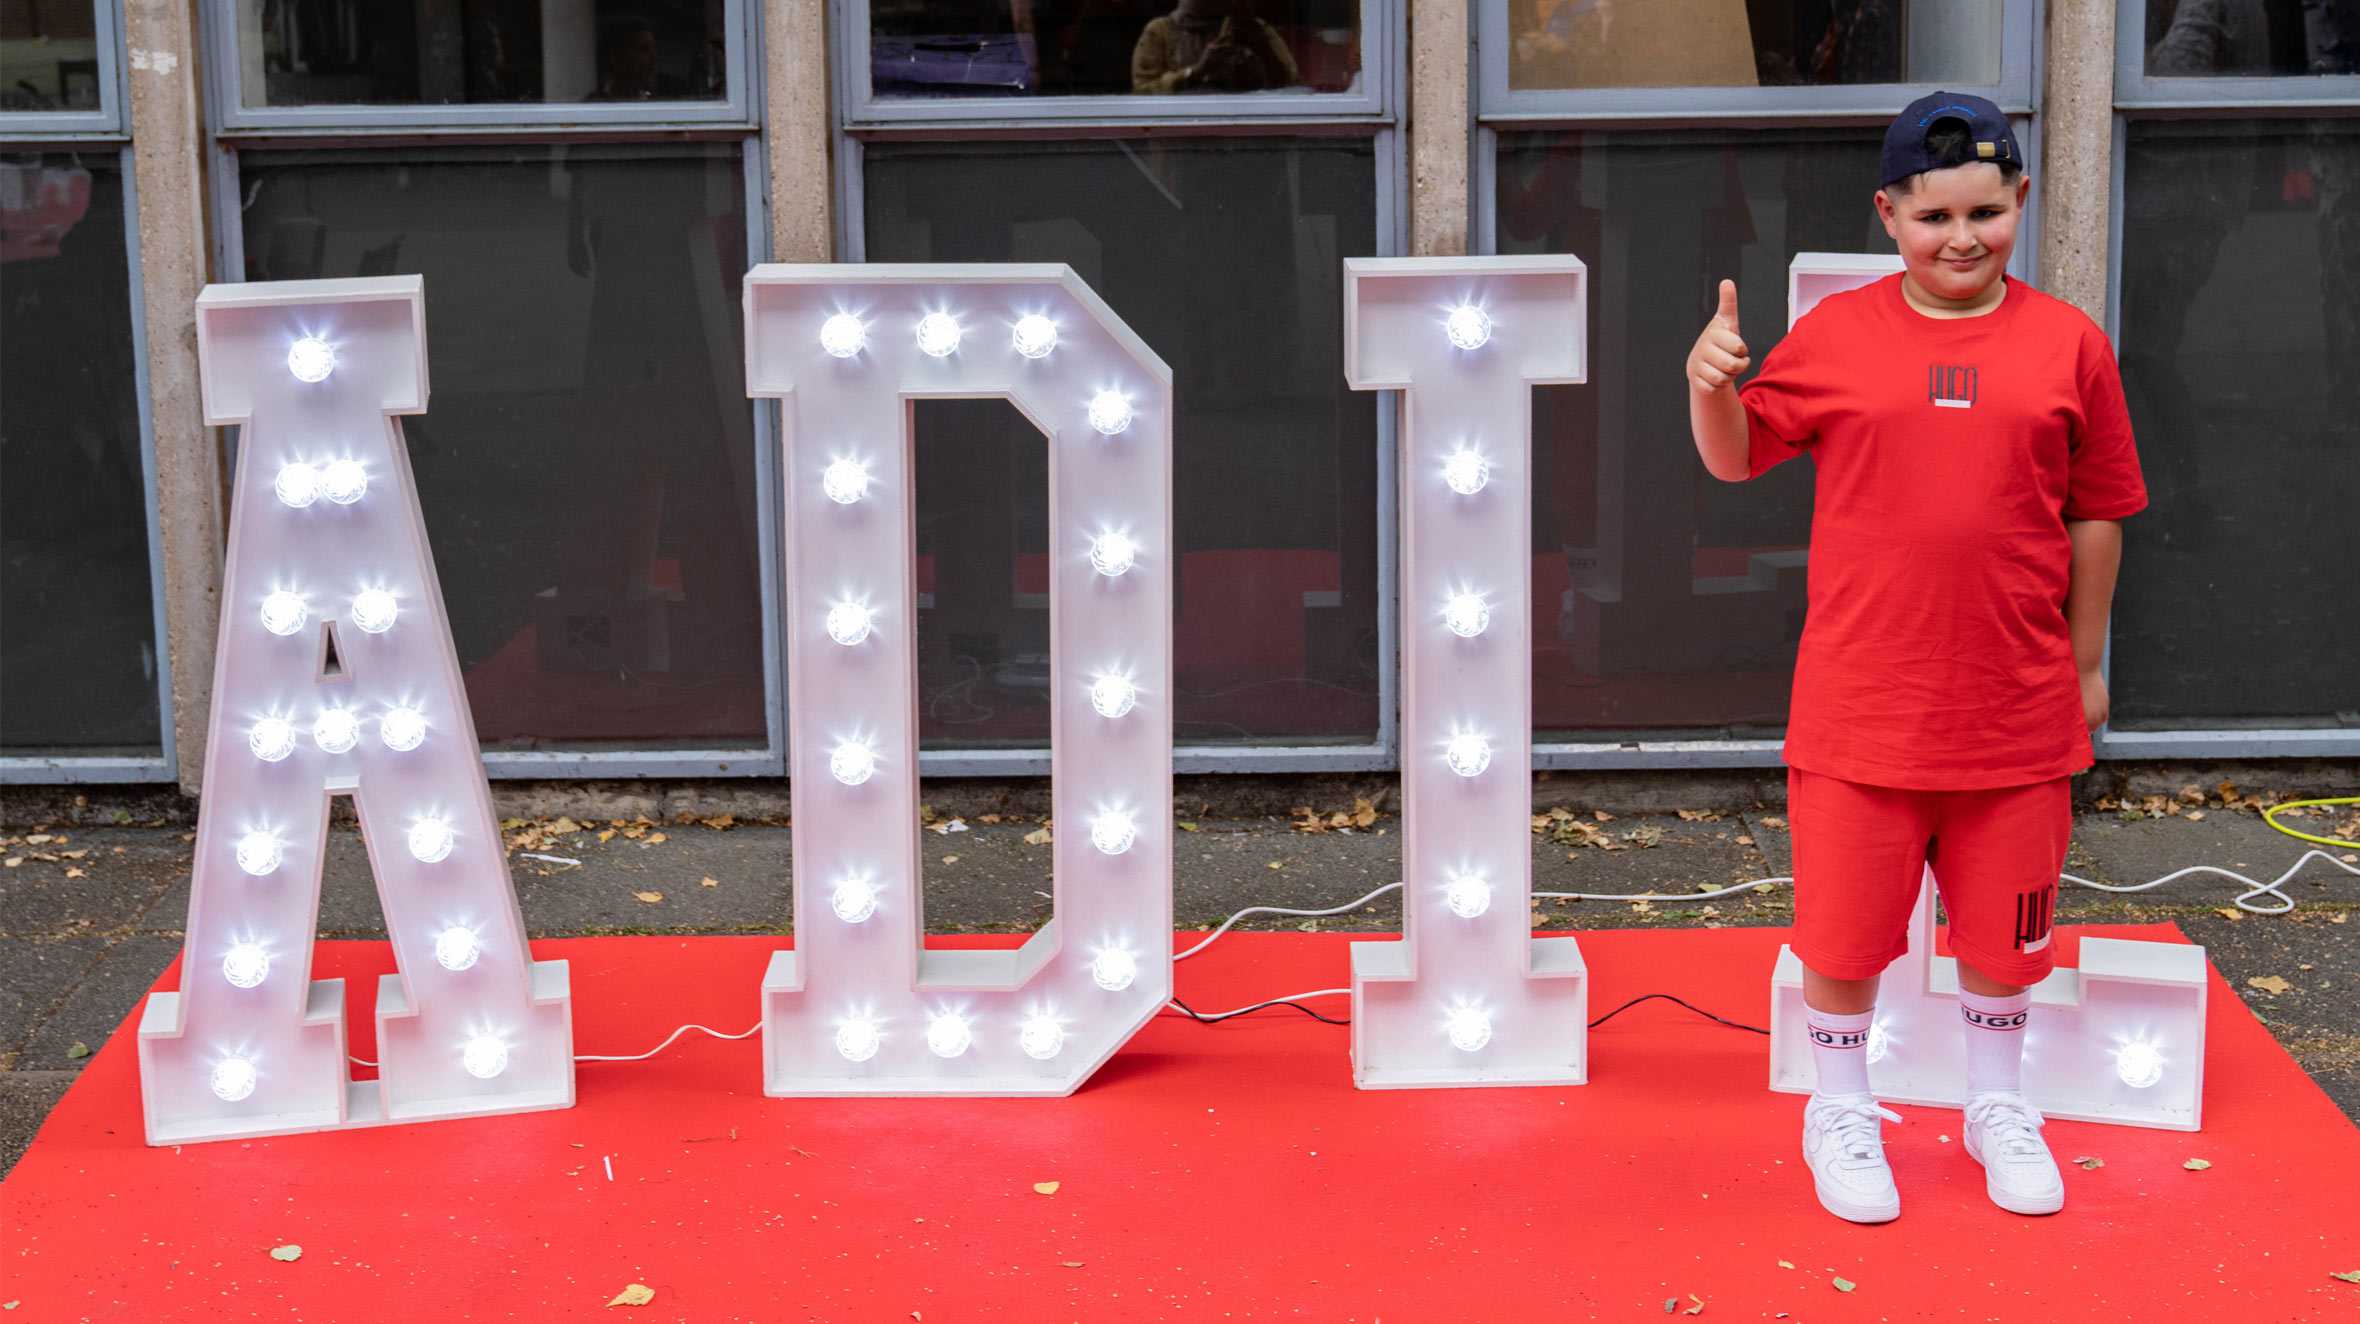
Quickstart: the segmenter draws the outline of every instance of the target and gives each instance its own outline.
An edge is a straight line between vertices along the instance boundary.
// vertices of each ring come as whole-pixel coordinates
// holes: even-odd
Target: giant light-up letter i
[[[762,985],[765,1092],[789,1095],[1058,1095],[1071,1092],[1161,1007],[1171,992],[1172,469],[1170,369],[1065,265],[907,265],[757,266],[745,282],[749,393],[782,402],[795,950],[775,953]],[[1048,440],[1054,918],[1018,949],[926,950],[920,899],[912,401],[922,398],[1007,398]]]
[[[196,302],[200,379],[207,423],[240,426],[207,752],[179,990],[150,996],[137,1035],[147,1139],[153,1145],[566,1107],[574,1100],[567,963],[532,960],[513,892],[398,418],[427,408],[427,366],[420,277],[209,285]],[[380,978],[375,1003],[377,1079],[349,1080],[343,980],[310,979],[330,802],[341,795],[354,801],[398,969]]]
[[[1402,622],[1403,937],[1352,945],[1354,1079],[1361,1088],[1582,1083],[1586,1078],[1587,975],[1576,938],[1530,936],[1531,530],[1531,387],[1586,380],[1586,269],[1570,255],[1541,257],[1356,259],[1346,261],[1345,370],[1352,388],[1404,392],[1400,474]]]

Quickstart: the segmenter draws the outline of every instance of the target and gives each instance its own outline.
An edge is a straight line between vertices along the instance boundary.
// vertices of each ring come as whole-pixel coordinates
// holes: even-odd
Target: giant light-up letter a
[[[1576,938],[1535,939],[1530,934],[1531,528],[1531,387],[1586,381],[1586,269],[1572,256],[1522,258],[1352,259],[1345,263],[1345,371],[1352,388],[1403,390],[1401,487],[1404,912],[1402,940],[1352,945],[1354,1077],[1361,1088],[1582,1083],[1586,1078],[1587,975]]]
[[[564,1107],[574,1100],[567,964],[530,959],[396,415],[424,412],[427,386],[421,279],[409,277],[207,286],[195,306],[206,422],[240,427],[210,727],[180,988],[148,999],[137,1037],[147,1142],[155,1145]],[[381,976],[375,1006],[378,1079],[348,1080],[343,981],[309,978],[331,799],[353,797],[400,973]]]
[[[2195,1131],[2201,1120],[2207,980],[2206,950],[2197,946],[2089,937],[2080,943],[2078,968],[2059,967],[2035,987],[2025,1046],[2025,1094],[2049,1117]],[[1966,1101],[1965,1047],[1959,1026],[1957,961],[1936,955],[1934,871],[1926,869],[1909,923],[1909,951],[1884,973],[1866,1054],[1874,1093],[1895,1103],[1958,1107]],[[1771,1088],[1808,1093],[1815,1083],[1802,989],[1803,966],[1790,948],[1781,947],[1772,979]],[[1889,255],[1801,253],[1789,265],[1790,326],[1822,299],[1902,270],[1900,259]]]
[[[782,1095],[1058,1095],[1072,1092],[1170,996],[1172,601],[1170,369],[1065,265],[764,265],[745,285],[749,393],[782,400],[795,951],[775,953],[762,985],[765,1091]],[[918,817],[912,401],[922,398],[1007,398],[1048,438],[1054,917],[1019,949],[924,950]]]

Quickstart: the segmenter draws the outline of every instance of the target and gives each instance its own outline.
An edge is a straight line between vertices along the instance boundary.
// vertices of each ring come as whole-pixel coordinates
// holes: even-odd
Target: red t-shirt
[[[1909,789],[1977,789],[2026,784],[2080,772],[2094,762],[2064,608],[2070,580],[2069,520],[2120,520],[2147,503],[2115,359],[2104,333],[2075,307],[2010,279],[1999,306],[1979,317],[1929,318],[1907,304],[1898,274],[1826,299],[1799,320],[1740,393],[1749,419],[1751,475],[1806,453],[1817,467],[1805,621],[1784,755],[1790,765],[1845,780]]]

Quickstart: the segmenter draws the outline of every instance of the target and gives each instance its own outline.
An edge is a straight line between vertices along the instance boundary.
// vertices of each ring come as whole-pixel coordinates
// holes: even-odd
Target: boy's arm
[[[1702,461],[1713,476],[1727,482],[1743,481],[1750,476],[1749,429],[1746,411],[1734,384],[1750,364],[1750,354],[1739,333],[1734,281],[1722,280],[1718,310],[1696,340],[1686,365],[1692,435]]]
[[[2110,709],[2110,697],[2101,673],[2110,610],[2120,564],[2122,545],[2121,524],[2111,520],[2070,520],[2065,524],[2072,545],[2069,589],[2065,610],[2081,685],[2086,724],[2093,731],[2106,722]]]

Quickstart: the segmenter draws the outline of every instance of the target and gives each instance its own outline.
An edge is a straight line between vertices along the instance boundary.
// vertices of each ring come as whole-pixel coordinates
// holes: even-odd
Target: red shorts
[[[1954,953],[1963,963],[2002,983],[2030,985],[2045,977],[2055,965],[2050,931],[2056,892],[2073,822],[2067,778],[1989,790],[1927,791],[1872,786],[1789,768],[1789,809],[1796,897],[1795,953],[1808,968],[1833,979],[1868,979],[1908,950],[1908,924],[1926,862],[1932,861]]]

